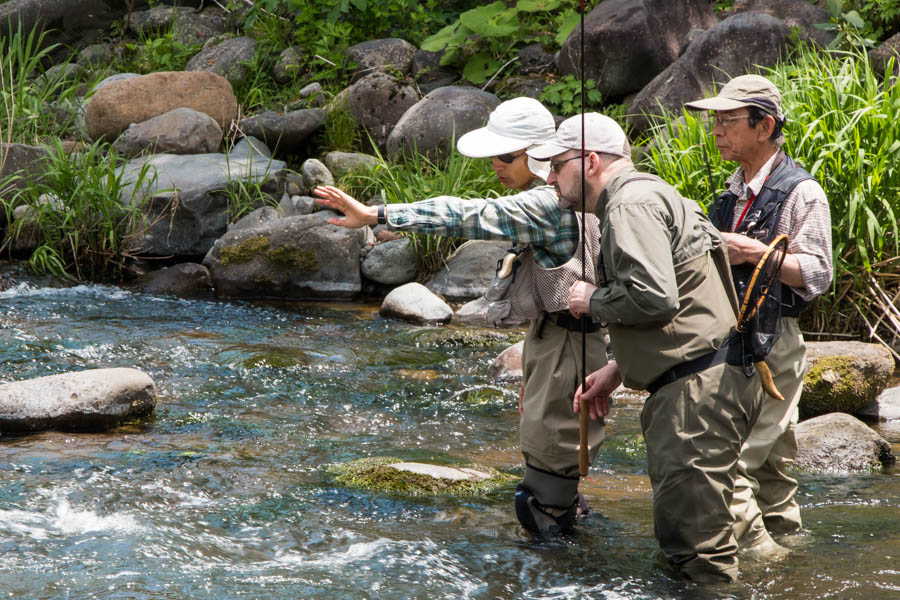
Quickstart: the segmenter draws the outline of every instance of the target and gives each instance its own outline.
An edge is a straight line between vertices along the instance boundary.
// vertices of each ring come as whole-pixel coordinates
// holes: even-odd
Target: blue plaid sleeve
[[[408,204],[391,204],[386,206],[387,223],[393,229],[468,239],[504,240],[531,245],[536,262],[544,268],[555,267],[565,263],[572,257],[579,244],[579,230],[575,212],[559,209],[555,190],[549,186],[541,186],[513,195],[491,199],[464,199],[446,195]]]

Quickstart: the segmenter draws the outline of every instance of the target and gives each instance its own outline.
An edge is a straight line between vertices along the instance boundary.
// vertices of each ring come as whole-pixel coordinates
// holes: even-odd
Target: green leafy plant
[[[803,325],[807,331],[836,333],[845,332],[883,338],[900,335],[900,317],[895,306],[900,289],[900,227],[900,172],[895,165],[900,152],[900,87],[891,82],[892,64],[888,65],[887,76],[875,76],[864,49],[825,52],[803,45],[789,61],[762,72],[781,90],[788,120],[785,149],[817,179],[828,195],[831,210],[835,276],[832,292],[819,299]],[[704,116],[686,111],[683,115],[666,114],[647,141],[646,166],[677,187],[682,194],[707,205],[737,165],[722,161]]]
[[[167,30],[159,33],[145,34],[140,34],[137,42],[125,44],[126,56],[123,60],[122,69],[143,74],[161,71],[183,71],[188,62],[199,50],[202,44],[185,44],[177,39],[171,25]]]
[[[581,112],[582,104],[582,85],[581,80],[570,74],[564,76],[557,81],[546,86],[541,94],[540,100],[555,113],[565,116],[571,116]],[[584,82],[585,102],[585,111],[597,110],[602,103],[602,94],[597,88],[596,81],[591,78]]]
[[[554,44],[559,47],[581,19],[573,0],[520,0],[510,6],[500,0],[489,4],[471,9],[460,14],[458,19],[427,38],[421,43],[421,49],[429,51],[443,51],[441,65],[462,64],[464,77],[474,84],[479,85],[498,73],[504,66],[515,59],[514,50],[525,43],[538,41],[546,45]]]
[[[143,212],[123,193],[127,186],[121,171],[116,169],[117,156],[105,153],[105,146],[98,142],[68,156],[59,142],[48,148],[49,155],[42,178],[26,180],[26,185],[13,198],[1,200],[10,226],[3,246],[21,238],[30,237],[37,245],[29,260],[29,266],[37,272],[49,272],[58,276],[83,280],[122,279],[128,261],[139,250],[132,245],[135,235],[145,223]],[[153,175],[146,166],[137,174],[135,189],[152,180]],[[26,205],[25,216],[14,220],[13,211],[19,205]]]
[[[813,26],[823,30],[835,32],[836,36],[829,46],[831,48],[850,48],[856,46],[874,47],[874,41],[867,36],[869,32],[866,23],[856,10],[843,11],[844,5],[843,0],[826,0],[826,5],[831,18],[829,22],[817,24]]]

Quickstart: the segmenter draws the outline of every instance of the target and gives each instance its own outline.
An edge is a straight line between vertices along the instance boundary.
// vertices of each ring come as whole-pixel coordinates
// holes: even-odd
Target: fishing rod
[[[581,280],[586,282],[586,267],[587,263],[586,246],[586,225],[585,202],[586,189],[585,176],[585,68],[584,64],[585,50],[584,19],[585,2],[581,0],[580,7],[580,61],[581,83],[581,225]],[[579,405],[579,476],[586,478],[590,469],[588,439],[589,417],[587,403],[582,399]],[[586,392],[586,368],[587,358],[586,339],[587,335],[586,328],[587,319],[582,314],[581,321],[581,387],[582,393]]]

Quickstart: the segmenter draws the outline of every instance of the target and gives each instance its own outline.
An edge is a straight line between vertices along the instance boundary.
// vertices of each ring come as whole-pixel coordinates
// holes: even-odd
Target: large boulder
[[[257,227],[231,229],[216,242],[202,262],[208,268],[217,294],[226,297],[235,297],[309,299],[314,298],[335,299],[350,299],[361,292],[359,256],[364,239],[363,231],[351,230],[328,224],[326,219],[334,213],[322,211],[311,215],[286,217],[265,223]]]
[[[363,127],[371,136],[376,145],[383,149],[390,133],[406,111],[418,102],[420,98],[415,88],[407,81],[401,80],[386,73],[378,71],[361,78],[341,94],[344,105],[359,126]]]
[[[718,23],[709,2],[705,0],[606,0],[594,8],[584,21],[585,70],[584,79],[595,79],[599,91],[606,97],[618,98],[639,90],[677,58],[686,36],[693,29],[707,29]],[[560,49],[557,64],[560,72],[581,77],[580,53],[581,43],[581,28],[576,26]]]
[[[646,85],[629,104],[627,122],[638,132],[646,130],[651,122],[650,115],[659,115],[662,109],[678,114],[682,112],[684,103],[711,95],[731,78],[748,73],[760,66],[774,66],[790,46],[790,29],[782,20],[767,14],[741,13],[729,17],[697,38],[678,59]]]
[[[255,39],[247,37],[235,37],[206,48],[193,57],[185,67],[185,71],[194,71],[209,72],[217,74],[228,80],[232,86],[238,86],[242,83],[248,72],[248,65],[253,59],[256,52],[257,43]]]
[[[254,153],[249,143],[234,148],[230,154],[207,154],[187,155],[159,154],[138,158],[120,167],[122,179],[126,184],[122,190],[120,201],[140,204],[147,219],[132,242],[133,252],[151,256],[199,257],[207,253],[216,239],[225,233],[228,224],[229,198],[227,190],[255,184],[270,192],[274,198],[280,198],[283,192],[276,174],[286,166],[283,161],[267,160]],[[139,182],[142,171],[146,176]]]
[[[240,129],[244,134],[264,141],[268,146],[289,151],[302,147],[308,137],[325,125],[325,113],[320,109],[300,109],[284,113],[268,111],[240,120]]]
[[[831,413],[798,423],[796,430],[796,437],[798,447],[797,466],[808,471],[840,473],[855,472],[865,472],[893,463],[895,459],[889,443],[862,422],[850,415],[842,413]]]
[[[482,296],[495,275],[497,262],[504,256],[509,246],[509,242],[470,240],[461,245],[447,260],[444,268],[425,284],[429,289],[451,301],[466,301]]]
[[[394,158],[400,155],[410,155],[415,152],[432,155],[436,157],[447,157],[452,150],[455,140],[467,132],[483,126],[491,112],[500,104],[500,100],[493,94],[469,86],[449,86],[433,90],[404,113],[388,137],[386,146],[389,157]]]
[[[110,82],[95,92],[90,98],[85,109],[85,121],[89,138],[96,140],[117,138],[131,123],[139,123],[181,107],[188,107],[208,115],[214,119],[224,133],[228,131],[232,122],[237,118],[238,108],[231,85],[226,79],[214,73],[204,72],[159,72]]]
[[[141,371],[130,368],[107,368],[67,373],[8,383],[0,385],[0,433],[26,433],[54,429],[70,431],[104,431],[125,421],[146,416],[156,405],[156,386],[150,377]]]
[[[808,344],[807,357],[808,364],[799,408],[801,418],[832,412],[856,413],[872,403],[885,387],[894,369],[894,360],[889,350],[879,344],[856,342],[814,342]]]
[[[803,33],[804,38],[812,41],[823,47],[827,47],[836,35],[832,32],[824,30],[814,25],[830,22],[830,14],[822,3],[816,4],[806,0],[735,0],[732,9],[733,14],[744,12],[749,13],[761,13],[773,16],[782,20],[791,28],[796,28]]]
[[[362,42],[349,47],[346,52],[346,59],[358,65],[353,73],[354,77],[363,77],[375,71],[389,67],[403,74],[409,74],[417,48],[403,39],[395,38],[386,38]]]

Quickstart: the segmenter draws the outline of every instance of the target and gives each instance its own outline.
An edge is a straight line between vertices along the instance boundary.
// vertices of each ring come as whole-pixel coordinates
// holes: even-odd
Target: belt
[[[588,333],[592,333],[601,329],[601,324],[593,322],[586,314],[579,318],[574,317],[569,312],[562,311],[554,313],[547,313],[548,318],[554,322],[559,326],[573,332],[581,332],[584,325],[584,331]]]
[[[697,373],[725,362],[738,365],[743,364],[740,350],[741,346],[739,334],[734,334],[726,340],[722,347],[694,359],[676,365],[666,371],[647,386],[648,391],[653,394],[664,386],[686,376]]]

